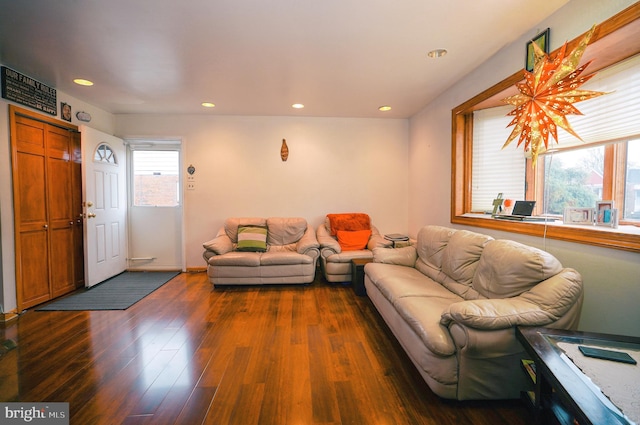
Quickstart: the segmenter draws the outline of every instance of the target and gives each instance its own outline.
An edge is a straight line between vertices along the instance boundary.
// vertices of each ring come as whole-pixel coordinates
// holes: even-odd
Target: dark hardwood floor
[[[213,289],[203,272],[180,275],[126,311],[50,312],[28,311],[12,322],[0,326],[0,341],[14,340],[18,348],[0,351],[0,401],[53,402],[70,402],[71,424],[240,424],[289,424],[293,425],[334,424],[398,425],[403,424],[445,424],[528,425],[534,423],[520,401],[462,402],[441,400],[431,392],[366,297],[357,297],[349,286],[327,284],[321,277],[309,286],[227,287]]]

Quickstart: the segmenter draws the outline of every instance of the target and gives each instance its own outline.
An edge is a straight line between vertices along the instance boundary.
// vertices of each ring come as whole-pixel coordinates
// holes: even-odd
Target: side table
[[[359,296],[363,296],[366,295],[366,290],[364,284],[364,266],[374,260],[366,258],[356,258],[351,260],[352,270],[352,284],[354,292]]]
[[[392,247],[394,248],[398,248],[410,245],[410,239],[407,235],[397,234],[399,233],[395,233],[393,234],[386,234],[385,233],[384,238],[392,243]]]

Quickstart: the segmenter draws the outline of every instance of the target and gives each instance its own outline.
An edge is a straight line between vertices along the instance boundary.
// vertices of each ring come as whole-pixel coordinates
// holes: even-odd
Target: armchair
[[[325,223],[317,227],[317,239],[320,246],[320,263],[322,271],[327,281],[334,283],[338,282],[345,283],[351,282],[352,277],[351,260],[358,258],[373,259],[373,249],[379,247],[389,247],[393,244],[381,235],[376,227],[371,224],[369,215],[362,213],[345,213],[341,214],[328,214],[325,219]]]

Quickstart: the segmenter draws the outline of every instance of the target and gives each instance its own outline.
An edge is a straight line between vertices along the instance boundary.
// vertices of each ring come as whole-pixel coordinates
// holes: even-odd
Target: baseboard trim
[[[202,273],[207,271],[206,267],[190,267],[192,268],[187,268],[186,271],[188,273]]]
[[[5,323],[15,319],[19,317],[19,315],[15,312],[10,312],[6,313],[0,313],[0,323]]]

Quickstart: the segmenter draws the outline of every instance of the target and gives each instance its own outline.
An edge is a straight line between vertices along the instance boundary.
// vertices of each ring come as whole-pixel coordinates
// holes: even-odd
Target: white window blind
[[[476,111],[473,114],[473,153],[472,176],[472,212],[489,211],[493,210],[493,201],[499,193],[503,193],[503,199],[524,200],[525,188],[525,168],[526,162],[522,146],[517,148],[517,139],[504,149],[502,147],[512,131],[513,127],[506,127],[513,118],[506,115],[511,111],[512,105],[503,106]]]
[[[583,139],[584,143],[560,128],[558,130],[559,144],[550,138],[549,149],[563,149],[590,144],[623,141],[640,136],[640,85],[638,81],[640,77],[640,54],[600,71],[588,82],[579,89],[607,92],[608,94],[573,104],[584,115],[568,115],[567,119],[577,134]]]

